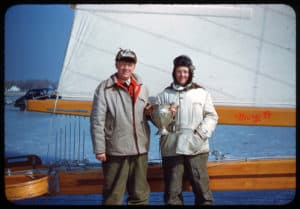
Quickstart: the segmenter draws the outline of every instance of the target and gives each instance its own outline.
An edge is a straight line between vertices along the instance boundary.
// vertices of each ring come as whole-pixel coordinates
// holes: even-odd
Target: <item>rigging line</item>
[[[252,96],[253,103],[255,103],[257,96],[257,90],[258,76],[260,72],[261,61],[261,57],[263,44],[263,39],[265,32],[265,28],[267,12],[263,7],[263,15],[262,26],[260,36],[258,48],[257,58],[256,63],[256,72],[254,78],[254,85],[253,98]]]
[[[243,35],[257,40],[260,41],[261,41],[261,38],[249,33],[241,31],[232,27],[217,22],[205,17],[196,17],[198,18],[208,22],[214,24],[218,26],[226,29]],[[295,53],[295,50],[287,47],[281,46],[280,44],[276,43],[273,42],[265,39],[262,39],[263,43],[264,41],[265,43],[281,49],[284,50],[285,50],[290,53]]]
[[[98,14],[93,14],[99,17],[108,21],[113,22],[117,24],[124,25],[128,27],[144,33],[146,33],[158,38],[163,39],[176,44],[195,51],[206,55],[212,57],[216,59],[232,65],[237,66],[241,69],[247,71],[254,73],[255,73],[255,69],[245,66],[239,63],[223,57],[219,55],[211,53],[210,51],[207,51],[190,45],[182,42],[175,39],[169,38],[163,35],[152,32],[146,30],[133,25],[128,24],[117,20],[115,20],[112,18],[106,17],[102,15]],[[294,85],[288,82],[274,77],[270,75],[266,77],[274,81],[279,82],[283,84],[293,88],[295,86]],[[259,75],[266,76],[266,74],[259,73],[261,74]]]
[[[49,157],[50,148],[50,144],[53,140],[51,138],[51,134],[52,136],[51,132],[53,129],[53,117],[50,117],[50,123],[48,127],[48,142],[47,151],[47,155],[46,160],[47,158],[46,162],[48,163],[50,162]]]

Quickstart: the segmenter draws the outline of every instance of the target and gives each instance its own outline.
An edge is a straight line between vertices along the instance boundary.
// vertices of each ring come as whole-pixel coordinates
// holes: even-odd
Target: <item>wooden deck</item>
[[[210,186],[212,191],[237,190],[257,190],[290,189],[296,189],[296,163],[295,159],[272,159],[268,160],[239,161],[225,162],[227,161],[219,162],[208,162],[208,170],[210,178]],[[102,170],[90,170],[87,171],[59,172],[59,180],[60,190],[57,194],[94,194],[101,193],[103,182]],[[149,165],[148,172],[148,181],[151,188],[151,192],[160,192],[164,191],[163,176],[161,166],[157,164],[155,165]],[[183,188],[186,191],[193,191],[187,179],[185,180]]]
[[[272,126],[296,126],[296,108],[280,108],[258,107],[252,107],[230,106],[220,106],[216,105],[216,110],[219,116],[218,124],[237,125],[249,125]],[[92,107],[92,101],[65,100],[57,100],[56,104],[54,99],[49,99],[47,100],[28,100],[27,109],[28,111],[32,111],[52,113],[59,114],[73,115],[86,116],[90,116]]]
[[[212,191],[217,191],[252,190],[265,190],[288,189],[296,189],[296,158],[280,158],[278,159],[237,160],[209,161],[208,166],[208,171],[210,178],[210,186]],[[49,184],[48,193],[46,193],[52,195],[63,194],[74,195],[97,194],[102,193],[103,179],[102,169],[100,167],[84,168],[70,170],[59,167],[55,170],[55,175],[48,175]],[[148,181],[152,192],[164,192],[163,174],[162,169],[160,164],[149,164],[148,169]],[[5,170],[10,169],[11,175],[6,177],[6,191],[18,182],[12,182],[12,179],[20,179],[20,173],[13,178],[15,172],[32,170],[32,162],[28,165],[23,165],[18,162],[17,166],[12,167],[12,164],[7,164]],[[186,178],[183,184],[183,191],[193,191],[187,179]],[[36,171],[44,169],[46,172],[49,165],[43,165],[39,163],[34,166]],[[28,198],[33,196],[29,190],[23,186],[23,191],[17,191],[19,192],[23,192],[23,197],[27,197],[24,192],[28,194]],[[22,186],[18,188],[22,190]],[[25,185],[23,181],[21,183]]]

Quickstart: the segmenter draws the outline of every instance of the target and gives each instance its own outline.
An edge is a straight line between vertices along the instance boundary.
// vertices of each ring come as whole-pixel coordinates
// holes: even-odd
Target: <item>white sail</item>
[[[211,92],[214,102],[219,105],[271,107],[296,107],[296,18],[293,9],[286,5],[259,4],[223,5],[155,5],[147,4],[117,5],[80,5],[76,5],[73,26],[58,87],[58,93],[64,98],[92,100],[94,91],[98,84],[116,71],[114,64],[115,55],[120,48],[129,48],[137,53],[138,61],[135,72],[141,76],[144,82],[148,87],[151,95],[156,95],[172,82],[172,61],[177,55],[185,54],[191,57],[196,68],[194,81],[203,86]]]

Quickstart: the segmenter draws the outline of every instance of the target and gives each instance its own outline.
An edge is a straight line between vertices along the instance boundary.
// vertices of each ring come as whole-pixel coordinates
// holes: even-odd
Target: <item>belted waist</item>
[[[193,128],[190,126],[175,125],[171,131],[171,132],[175,133],[178,132],[183,133],[187,133],[194,132],[195,128]]]

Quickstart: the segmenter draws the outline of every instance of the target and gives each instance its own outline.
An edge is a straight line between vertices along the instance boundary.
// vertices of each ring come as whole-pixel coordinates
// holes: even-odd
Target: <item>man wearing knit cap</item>
[[[111,75],[108,79],[101,82],[95,91],[90,120],[91,126],[91,133],[93,145],[93,150],[97,159],[102,161],[104,179],[103,190],[103,205],[118,205],[122,204],[126,190],[128,194],[127,204],[148,204],[149,191],[150,191],[147,179],[147,173],[148,159],[147,155],[149,148],[150,129],[144,111],[148,101],[148,90],[139,77],[133,73],[135,69],[137,61],[136,54],[131,50],[125,49],[120,49],[115,58],[115,65],[117,72]]]

